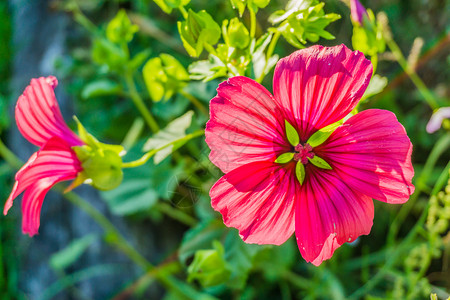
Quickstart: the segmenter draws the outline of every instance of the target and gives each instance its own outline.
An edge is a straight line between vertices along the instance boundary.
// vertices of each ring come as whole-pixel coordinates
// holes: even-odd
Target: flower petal
[[[22,205],[22,230],[24,234],[28,234],[32,236],[38,233],[38,231],[40,224],[40,214],[43,201],[48,191],[57,183],[61,181],[74,179],[74,177],[70,175],[65,175],[61,174],[57,175],[43,178],[35,182],[30,186],[28,187],[23,196]]]
[[[211,149],[210,160],[225,173],[245,164],[256,161],[274,161],[278,155],[289,150],[288,142],[284,137],[284,120],[278,110],[272,95],[260,84],[249,78],[240,76],[231,78],[220,84],[217,90],[218,94],[210,103],[210,119],[206,126],[206,141]]]
[[[412,145],[403,126],[397,120],[392,112],[376,109],[370,109],[361,112],[350,118],[331,135],[328,141],[315,149],[316,153],[329,162],[341,179],[347,183],[350,187],[375,199],[389,203],[405,203],[414,191],[414,187],[411,182],[414,175],[414,171],[411,161]]]
[[[213,208],[221,213],[226,226],[237,228],[243,240],[248,243],[281,245],[294,233],[294,200],[296,192],[299,187],[292,168],[283,168],[268,162],[253,162],[235,169],[222,177],[211,189],[210,194]]]
[[[332,47],[314,46],[297,51],[279,61],[276,67],[273,82],[275,100],[282,111],[285,118],[299,131],[301,140],[305,141],[316,131],[345,117],[356,105],[362,96],[368,85],[372,74],[372,66],[362,53],[357,51],[353,52],[344,45]]]
[[[333,171],[326,171],[313,168],[308,168],[309,174],[307,179],[301,188],[295,211],[295,230],[298,246],[302,256],[308,262],[310,262],[317,266],[321,264],[323,260],[331,258],[335,250],[346,242],[354,241],[359,236],[365,234],[369,234],[372,225],[374,213],[373,201],[367,196],[353,190],[333,173]]]
[[[19,98],[16,105],[15,112],[16,122],[20,131],[25,138],[32,143],[38,146],[44,145],[51,137],[56,136],[60,137],[66,140],[70,146],[81,145],[81,141],[68,127],[64,121],[53,90],[57,85],[57,81],[55,77],[51,76],[46,78],[41,77],[37,79],[32,79],[30,84]]]
[[[39,220],[36,222],[36,213],[39,217],[40,208],[44,197],[48,190],[56,183],[60,181],[74,179],[82,169],[79,161],[71,147],[62,139],[58,137],[52,137],[38,152],[34,153],[27,163],[16,173],[16,181],[13,190],[6,202],[4,209],[5,216],[11,207],[15,198],[25,190],[22,204],[24,216],[24,230],[31,235],[36,234],[33,230],[39,228]]]

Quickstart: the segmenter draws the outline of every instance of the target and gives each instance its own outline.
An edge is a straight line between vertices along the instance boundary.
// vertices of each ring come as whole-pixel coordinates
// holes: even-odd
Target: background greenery
[[[80,283],[115,272],[126,279],[120,286],[105,284],[110,298],[221,299],[423,299],[434,293],[441,299],[449,298],[450,280],[450,236],[448,230],[450,207],[449,158],[450,136],[448,123],[436,133],[428,134],[425,127],[435,108],[449,106],[449,87],[450,1],[391,0],[360,1],[376,15],[383,11],[389,23],[378,14],[377,24],[382,23],[386,49],[376,48],[378,82],[373,95],[367,95],[358,109],[381,108],[393,111],[405,127],[414,146],[413,158],[416,191],[407,204],[400,206],[375,202],[375,218],[371,234],[338,249],[332,259],[317,267],[303,262],[293,238],[280,247],[248,245],[241,241],[236,230],[226,228],[210,206],[208,190],[222,174],[208,160],[209,151],[202,137],[194,137],[204,126],[208,118],[208,102],[214,96],[217,85],[228,76],[240,74],[260,79],[270,91],[273,71],[270,67],[277,57],[267,61],[272,55],[285,56],[299,48],[317,43],[324,45],[346,44],[361,47],[362,41],[355,37],[348,7],[343,1],[329,0],[295,29],[294,34],[280,31],[278,42],[270,44],[277,32],[268,30],[285,22],[272,23],[278,10],[286,10],[287,1],[248,1],[248,9],[239,1],[212,1],[86,0],[48,1],[48,8],[52,13],[65,15],[69,20],[70,34],[66,40],[67,55],[54,58],[54,66],[62,89],[68,93],[78,117],[89,131],[102,141],[124,145],[128,151],[126,161],[137,159],[145,152],[172,142],[173,147],[160,152],[142,167],[125,169],[123,182],[118,188],[101,193],[101,198],[83,199],[73,194],[66,195],[67,199],[89,213],[104,228],[104,234],[88,234],[41,258],[57,276],[53,285],[40,287],[44,300],[55,297],[88,299]],[[20,219],[0,217],[0,299],[34,299],[23,286],[22,268],[28,254],[19,248]],[[0,2],[0,129],[2,140],[8,140],[14,126],[12,108],[20,92],[10,90],[13,57],[11,8],[8,2]],[[125,220],[128,225],[144,229],[150,225],[173,235],[174,242],[159,246],[157,255],[145,253],[133,241],[137,236],[124,238],[109,220],[97,212],[91,204],[103,200],[111,213]],[[103,266],[100,254],[98,266],[80,267],[79,262],[97,240],[106,244],[138,266],[137,274],[124,274],[115,266]],[[0,168],[1,198],[6,199],[12,187],[16,164],[3,153]],[[224,20],[228,20],[228,42],[218,38]],[[237,50],[228,58],[220,54],[230,45]],[[201,9],[210,12],[212,19],[196,15]],[[188,30],[180,32],[176,22],[186,22]],[[292,1],[310,6],[319,5],[318,1]],[[151,110],[150,118],[141,105]],[[251,46],[253,36],[260,42]],[[200,37],[201,30],[210,30]]]

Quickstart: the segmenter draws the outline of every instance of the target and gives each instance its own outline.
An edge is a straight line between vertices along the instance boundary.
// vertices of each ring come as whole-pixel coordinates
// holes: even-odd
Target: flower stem
[[[253,39],[255,37],[256,33],[256,15],[253,9],[249,9],[250,17],[250,38]]]
[[[392,37],[392,35],[390,32],[386,33],[386,31],[383,35],[387,45],[404,71],[410,78],[419,91],[420,93],[428,104],[433,110],[438,108],[439,106],[433,95],[429,90],[421,79],[417,74],[414,69],[409,66],[407,61],[403,55],[399,47]],[[390,30],[386,28],[385,30]]]
[[[174,208],[173,206],[165,202],[158,202],[155,206],[158,210],[170,217],[182,223],[191,227],[195,226],[198,223],[197,220],[188,214],[179,209]]]
[[[144,165],[152,156],[163,149],[175,144],[175,143],[187,141],[196,137],[200,136],[204,134],[204,130],[198,130],[183,137],[169,143],[163,146],[156,149],[151,150],[143,155],[142,157],[134,161],[128,162],[126,162],[122,164],[122,168],[132,168]]]
[[[202,113],[207,116],[209,115],[209,113],[207,109],[205,107],[197,98],[186,92],[182,90],[180,93],[186,98]]]
[[[129,244],[127,240],[121,235],[111,222],[92,205],[81,197],[76,194],[72,192],[64,193],[64,197],[72,203],[80,208],[84,211],[94,220],[102,227],[105,232],[106,236],[106,241],[112,244],[122,251],[126,255],[134,262],[145,270],[149,271],[154,269],[154,266],[149,262]],[[57,189],[61,192],[64,191],[61,189]]]
[[[426,181],[430,176],[437,161],[441,155],[447,151],[450,146],[450,132],[440,138],[435,145],[432,150],[426,161],[423,169],[420,175],[416,181],[416,189],[414,193],[406,204],[402,206],[392,224],[388,236],[388,245],[393,245],[395,239],[401,225],[411,210],[418,198],[418,197],[426,185]]]
[[[6,162],[12,167],[16,169],[20,169],[21,168],[23,164],[21,160],[9,149],[7,147],[0,138],[0,156],[3,157]]]
[[[181,13],[182,14],[184,19],[187,19],[188,15],[188,14],[185,8],[183,8],[185,7],[181,5],[180,7],[179,5],[179,9]]]
[[[129,90],[131,98],[133,101],[135,105],[140,112],[150,129],[155,133],[159,131],[160,129],[156,121],[146,106],[136,88],[136,86],[131,72],[126,72],[125,76],[124,76],[126,83],[127,86]]]

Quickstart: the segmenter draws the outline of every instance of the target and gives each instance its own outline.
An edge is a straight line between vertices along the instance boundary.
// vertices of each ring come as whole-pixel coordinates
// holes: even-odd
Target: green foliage
[[[50,258],[49,264],[54,270],[61,271],[69,267],[77,261],[81,256],[88,248],[92,244],[96,241],[98,237],[94,234],[90,234],[83,237],[72,241],[72,242],[63,249],[58,252],[54,253]]]
[[[200,250],[196,251],[194,259],[187,270],[188,274],[188,281],[196,280],[205,288],[218,285],[227,281],[230,277],[231,273],[224,258],[224,249],[222,245],[216,240],[212,242],[214,249],[208,250]]]
[[[181,7],[185,6],[190,3],[190,0],[154,0],[154,1],[165,13],[169,14],[174,10],[172,9],[177,9]]]
[[[119,94],[122,90],[122,88],[119,84],[114,81],[107,79],[100,79],[91,82],[86,85],[83,89],[81,93],[81,95],[83,99],[87,99],[110,95],[115,95]]]
[[[181,63],[172,56],[167,54],[160,54],[161,56],[150,59],[144,66],[143,73],[144,80],[149,94],[152,100],[156,102],[169,99],[184,87],[189,79],[189,75]]]
[[[159,131],[156,135],[148,139],[144,145],[143,151],[146,152],[157,149],[167,144],[171,144],[170,146],[157,152],[154,157],[155,164],[158,164],[171,154],[171,153],[179,148],[184,145],[188,141],[181,139],[186,136],[186,130],[191,126],[192,119],[194,112],[192,111],[188,111],[182,116],[174,120],[166,126],[163,130]]]
[[[298,48],[304,48],[304,45],[309,41],[314,43],[318,41],[320,37],[327,39],[334,39],[334,36],[325,30],[328,25],[336,20],[340,19],[340,15],[334,13],[326,14],[323,10],[325,3],[314,0],[292,0],[288,2],[285,10],[279,10],[272,14],[269,19],[274,24],[280,24],[276,28],[291,45]]]
[[[117,14],[108,24],[106,30],[106,35],[109,40],[114,43],[126,43],[132,40],[135,33],[138,32],[139,28],[137,25],[132,24],[125,11],[126,10],[120,10]]]
[[[385,50],[385,43],[384,38],[382,32],[382,26],[375,19],[373,12],[369,8],[367,11],[367,15],[364,16],[363,23],[363,27],[358,23],[353,22],[353,27],[352,44],[355,50],[358,50],[367,55],[372,56],[376,55],[378,53],[383,53]]]
[[[189,55],[193,57],[198,57],[203,51],[203,47],[210,47],[218,42],[221,35],[221,31],[219,25],[214,20],[209,13],[204,10],[196,13],[190,9],[186,21],[178,21],[178,30],[184,46]]]
[[[270,0],[230,0],[231,4],[232,4],[233,8],[238,10],[240,16],[241,18],[243,14],[246,7],[248,7],[251,11],[256,13],[260,8],[264,8],[269,4]]]

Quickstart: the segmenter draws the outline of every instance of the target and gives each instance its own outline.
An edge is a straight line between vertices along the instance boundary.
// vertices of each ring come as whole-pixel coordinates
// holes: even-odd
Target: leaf
[[[238,234],[236,230],[230,230],[225,239],[224,245],[225,249],[225,258],[230,268],[232,273],[227,285],[228,286],[234,289],[241,289],[245,286],[249,273],[253,267],[254,259],[258,252],[263,250],[264,246],[248,244],[242,241]]]
[[[190,0],[154,0],[154,1],[165,13],[170,14],[174,8],[175,9],[176,9],[182,6],[187,6],[185,5],[189,4]]]
[[[186,266],[188,258],[192,257],[197,250],[206,249],[210,249],[214,240],[220,240],[222,236],[226,233],[226,229],[223,225],[221,221],[214,219],[215,220],[210,220],[200,223],[196,226],[187,231],[182,240],[181,245],[178,252],[179,261]]]
[[[171,143],[185,136],[186,134],[186,130],[191,124],[193,114],[193,111],[188,111],[187,113],[169,123],[165,128],[161,130],[152,137],[148,139],[143,148],[144,152],[159,148],[163,146]],[[158,164],[167,157],[174,151],[186,143],[186,141],[179,141],[156,153],[154,157],[155,164]]]
[[[292,152],[286,152],[288,153],[284,153],[277,157],[278,158],[274,161],[277,163],[286,163],[292,160],[294,156],[294,153]]]
[[[314,165],[322,169],[332,169],[332,167],[323,159],[316,155],[312,158],[312,159],[308,157],[309,162],[310,162]]]
[[[52,255],[49,262],[50,266],[55,270],[61,271],[72,265],[72,264],[78,260],[91,244],[97,240],[97,234],[90,234],[83,237],[72,241],[70,244],[63,249]]]
[[[295,128],[286,120],[285,119],[286,135],[288,140],[291,145],[295,147],[296,146],[299,144],[299,136]]]
[[[102,197],[108,205],[113,214],[118,215],[129,215],[147,211],[153,207],[160,198],[168,200],[171,198],[177,185],[177,178],[183,175],[183,165],[175,167],[171,166],[170,161],[166,161],[156,166],[150,161],[144,166],[137,168],[128,168],[123,170],[124,176],[122,184],[114,190],[101,192]],[[139,156],[142,142],[129,152],[127,156]]]
[[[197,13],[189,9],[186,21],[179,22],[177,23],[179,32],[184,46],[189,55],[193,57],[198,57],[203,51],[204,44],[215,45],[219,40],[221,35],[221,31],[220,27],[208,13],[204,10]]]
[[[338,127],[343,124],[343,120],[340,120],[336,122],[316,131],[307,141],[307,145],[308,143],[313,148],[320,145],[328,139],[331,135],[337,128]]]
[[[116,95],[121,92],[122,88],[121,87],[117,82],[107,79],[101,79],[89,83],[84,87],[82,91],[81,96],[83,99],[89,99],[91,98],[104,96],[111,95]]]
[[[364,101],[369,98],[382,92],[387,85],[388,83],[388,79],[377,74],[375,74],[372,78],[363,96],[362,97],[361,101]]]
[[[126,43],[130,42],[133,38],[135,33],[138,32],[139,28],[136,24],[132,24],[126,13],[124,9],[120,9],[117,14],[108,24],[106,30],[106,35],[108,39],[112,42],[116,43],[120,43],[124,42]]]
[[[296,165],[296,176],[300,184],[302,185],[304,181],[305,177],[305,168],[301,161],[298,161]]]
[[[228,36],[229,44],[232,48],[233,47],[241,49],[245,49],[248,45],[250,41],[250,38],[249,33],[247,29],[244,24],[240,22],[238,18],[234,18],[230,20],[230,21],[227,32]]]

